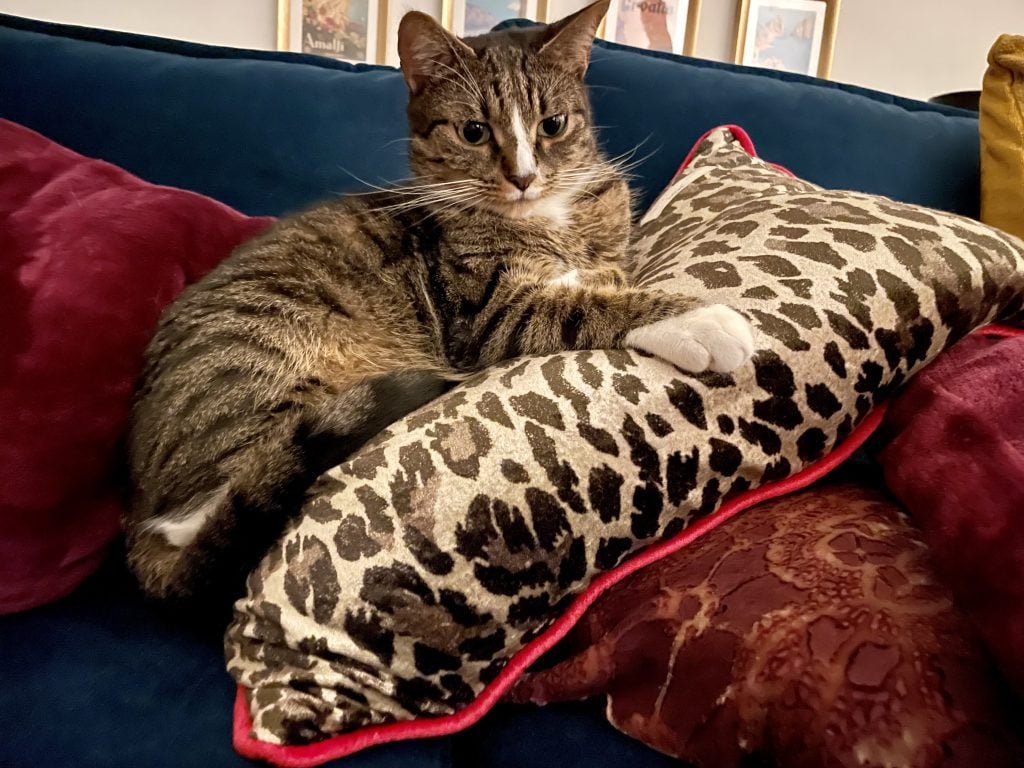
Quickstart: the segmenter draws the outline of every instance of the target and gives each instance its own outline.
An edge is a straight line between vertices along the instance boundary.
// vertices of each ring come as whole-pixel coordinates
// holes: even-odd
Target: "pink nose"
[[[521,191],[525,191],[532,184],[536,177],[536,174],[520,175],[514,175],[506,174],[506,179],[514,186]]]

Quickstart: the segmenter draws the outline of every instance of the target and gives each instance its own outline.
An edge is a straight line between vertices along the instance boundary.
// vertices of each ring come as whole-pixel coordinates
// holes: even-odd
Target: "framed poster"
[[[440,21],[443,17],[442,10],[442,0],[390,0],[385,28],[384,63],[397,68],[400,64],[400,57],[398,51],[398,30],[402,17],[409,11],[420,11]]]
[[[277,48],[282,50],[319,55],[360,63],[383,63],[386,44],[387,14],[388,0],[278,0],[278,19]]]
[[[446,28],[459,37],[469,37],[487,33],[497,24],[504,20],[522,18],[543,22],[547,22],[547,0],[444,0],[442,14],[442,22]]]
[[[734,62],[742,64],[826,78],[830,75],[835,40],[840,0],[740,0],[737,17]]]
[[[609,10],[599,35],[609,41],[641,48],[680,54],[693,55],[696,43],[701,0],[612,0]]]

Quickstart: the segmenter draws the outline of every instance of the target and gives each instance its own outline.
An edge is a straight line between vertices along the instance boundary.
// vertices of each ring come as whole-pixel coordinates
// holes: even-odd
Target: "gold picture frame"
[[[841,0],[739,0],[736,18],[736,33],[733,57],[734,63],[778,69],[827,79],[831,74]],[[780,37],[791,42],[796,39],[808,41],[808,49],[801,45],[777,46],[773,42]]]
[[[277,0],[277,31],[276,40],[277,50],[322,55],[358,63],[384,64],[387,48],[388,0]],[[311,10],[322,11],[332,5],[347,5],[353,2],[366,2],[366,28],[361,52],[359,37],[336,32],[332,35],[319,35],[314,39],[308,35],[307,12]],[[355,56],[347,55],[356,52]]]
[[[608,13],[598,29],[597,37],[612,42],[652,50],[664,50],[668,52],[690,56],[695,54],[702,0],[612,0]],[[638,36],[639,28],[632,39],[624,24],[620,25],[620,20],[626,20],[626,13],[632,13],[644,6],[656,6],[667,7],[669,3],[675,3],[681,8],[685,8],[685,14],[676,13],[673,21],[670,25],[667,18],[670,14],[666,11],[666,32],[669,45],[667,49],[663,41],[657,48],[647,44]],[[653,42],[647,33],[647,43]]]
[[[468,35],[466,29],[466,15],[467,0],[442,0],[441,22],[445,29],[460,37],[473,35],[488,31],[484,26],[479,25],[470,29]],[[549,0],[521,0],[521,7],[523,11],[520,17],[543,23],[549,23]],[[506,1],[485,0],[486,5],[508,6]],[[495,17],[494,24],[507,19],[516,18],[514,14],[501,18]],[[482,3],[476,3],[477,7],[487,7]]]

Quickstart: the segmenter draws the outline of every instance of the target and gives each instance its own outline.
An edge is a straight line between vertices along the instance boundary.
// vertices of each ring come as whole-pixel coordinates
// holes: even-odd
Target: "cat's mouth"
[[[534,185],[524,190],[503,190],[492,196],[490,200],[492,210],[511,218],[527,218],[534,214],[537,208],[543,203],[545,196],[545,190]]]
[[[510,219],[546,219],[556,223],[564,224],[568,220],[569,214],[567,207],[567,202],[562,195],[550,190],[538,190],[536,194],[516,196],[516,199],[508,199],[508,197],[488,199],[482,206],[488,210]]]
[[[519,190],[509,191],[504,193],[504,201],[511,203],[515,203],[530,202],[538,200],[543,194],[543,190],[535,186],[531,186],[524,190]]]

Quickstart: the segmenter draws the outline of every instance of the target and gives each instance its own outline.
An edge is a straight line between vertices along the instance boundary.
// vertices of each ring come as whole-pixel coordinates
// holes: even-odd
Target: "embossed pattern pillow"
[[[252,576],[226,636],[227,666],[240,685],[235,724],[235,746],[244,754],[290,765],[312,765],[384,741],[441,734],[464,728],[486,712],[525,668],[565,633],[602,590],[641,565],[680,547],[739,509],[809,482],[866,436],[878,420],[872,408],[954,341],[993,320],[1018,320],[1024,299],[1024,243],[974,221],[862,194],[821,190],[757,159],[747,136],[734,127],[709,132],[642,222],[637,249],[639,283],[648,287],[700,295],[736,307],[755,322],[758,351],[752,365],[732,375],[687,375],[658,360],[626,352],[593,351],[511,361],[478,376],[390,429],[350,461],[324,475],[303,514]]]
[[[799,768],[865,765],[1010,768],[1024,764],[1011,698],[966,616],[953,605],[951,590],[940,582],[925,543],[898,506],[881,491],[852,484],[825,484],[758,506],[707,533],[700,542],[648,566],[601,595],[569,637],[574,654],[553,667],[522,678],[513,691],[517,700],[544,703],[607,694],[607,718],[619,729],[661,751],[704,768],[734,768],[753,756],[758,764]]]

